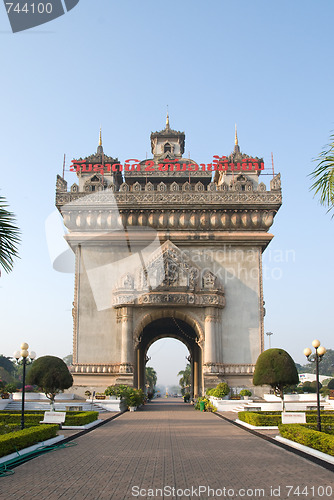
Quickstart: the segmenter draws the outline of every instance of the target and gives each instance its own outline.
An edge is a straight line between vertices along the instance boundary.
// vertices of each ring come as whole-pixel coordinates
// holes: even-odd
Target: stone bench
[[[61,427],[62,425],[65,421],[66,416],[66,412],[47,411],[45,412],[44,413],[44,419],[39,423],[42,424],[57,424]]]

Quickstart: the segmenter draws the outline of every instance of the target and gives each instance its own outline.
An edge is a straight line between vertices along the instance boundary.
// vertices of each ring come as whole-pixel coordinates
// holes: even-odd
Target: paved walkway
[[[210,413],[198,412],[178,399],[159,399],[145,406],[143,410],[132,413],[129,412],[76,440],[77,446],[61,449],[39,457],[16,468],[14,475],[0,478],[0,499],[32,499],[47,500],[66,499],[73,500],[90,499],[94,500],[105,499],[120,500],[138,498],[170,499],[197,498],[252,498],[307,499],[330,498],[334,496],[333,473],[294,454],[284,450],[225,421]],[[327,487],[327,496],[317,489],[322,486]],[[303,495],[296,495],[298,485]],[[289,494],[288,486],[295,487]],[[160,491],[166,486],[165,495]],[[308,486],[308,494],[302,489]]]

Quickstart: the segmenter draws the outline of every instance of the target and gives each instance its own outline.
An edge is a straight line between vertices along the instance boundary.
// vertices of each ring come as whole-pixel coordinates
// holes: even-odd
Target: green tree
[[[2,355],[0,355],[0,378],[7,383],[11,383],[14,382],[16,373],[16,367],[14,363],[12,362],[10,358]]]
[[[15,371],[15,365],[11,360],[10,358],[2,355],[0,355],[0,366],[4,368],[8,373],[13,374]]]
[[[71,387],[73,384],[73,378],[63,360],[57,357],[51,356],[43,356],[34,361],[28,374],[27,375],[27,384],[36,385],[42,389],[46,396],[50,400],[52,408],[54,408],[54,404],[55,396],[60,392]]]
[[[73,362],[73,354],[70,354],[66,356],[63,359],[63,360],[67,366],[71,366]]]
[[[316,167],[312,173],[310,174],[314,182],[311,187],[315,194],[320,196],[320,203],[328,208],[328,211],[332,210],[334,206],[334,134],[330,136],[330,141],[331,141],[324,151],[322,151],[316,160],[318,162]]]
[[[334,390],[334,378],[330,380],[327,386],[330,390]]]
[[[186,370],[182,370],[176,375],[181,377],[179,381],[180,387],[181,385],[181,391],[183,395],[187,387],[189,390],[191,383],[191,365],[189,364],[188,363],[185,369]]]
[[[301,387],[304,392],[307,393],[316,393],[317,391],[317,384],[316,380],[312,381],[305,381],[302,385]],[[322,387],[322,385],[319,381],[319,391]]]
[[[327,376],[334,377],[334,349],[328,349],[322,358],[319,364],[319,374]],[[316,369],[316,364],[313,362],[309,362],[302,366],[298,371],[300,373],[315,373]]]
[[[216,387],[211,393],[211,395],[218,398],[222,398],[229,394],[230,390],[230,389],[227,383],[221,382],[223,383],[219,383]]]
[[[157,381],[157,374],[153,367],[146,367],[145,374],[146,380],[146,384],[148,384],[149,385],[148,392],[152,393],[154,392]]]
[[[275,395],[281,397],[284,410],[284,404],[283,400],[284,394],[284,388],[287,386],[297,384],[299,381],[297,370],[294,362],[290,355],[285,350],[277,348],[273,348],[265,351],[259,356],[257,360],[253,377],[253,383],[255,386],[268,385],[274,390]]]
[[[5,198],[0,195],[0,266],[7,272],[11,272],[14,262],[14,258],[18,257],[18,251],[17,246],[20,241],[20,230],[15,226],[16,222],[14,214],[7,210],[8,206]]]

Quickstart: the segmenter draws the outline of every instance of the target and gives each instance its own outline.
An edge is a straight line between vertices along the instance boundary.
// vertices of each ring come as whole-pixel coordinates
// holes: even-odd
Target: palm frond
[[[18,257],[18,245],[20,242],[20,230],[17,228],[14,214],[7,210],[8,206],[4,197],[0,196],[0,265],[6,272],[10,272],[13,269],[14,259]]]
[[[328,207],[329,211],[334,208],[334,134],[330,136],[331,142],[328,148],[320,154],[318,158],[314,160],[318,162],[317,166],[310,175],[314,181],[310,189],[314,191],[314,195],[320,195],[320,203],[323,205]]]

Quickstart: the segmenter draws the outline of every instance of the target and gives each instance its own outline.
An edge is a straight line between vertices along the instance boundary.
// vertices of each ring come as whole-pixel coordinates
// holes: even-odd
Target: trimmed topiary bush
[[[253,377],[253,383],[255,386],[264,385],[269,385],[274,391],[275,395],[280,396],[283,402],[283,392],[285,387],[299,383],[299,378],[295,364],[290,355],[284,349],[273,348],[265,351],[258,357]]]
[[[48,399],[50,400],[52,407],[54,407],[54,400],[56,395],[66,389],[70,388],[73,384],[73,378],[69,371],[67,366],[62,359],[54,356],[42,356],[33,363],[28,373],[27,378],[29,384],[36,385],[42,389]]]

